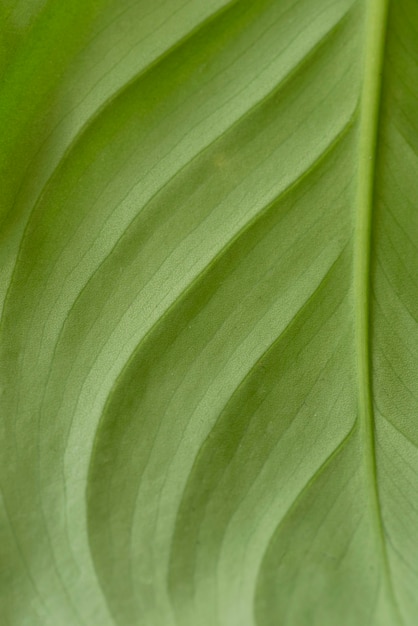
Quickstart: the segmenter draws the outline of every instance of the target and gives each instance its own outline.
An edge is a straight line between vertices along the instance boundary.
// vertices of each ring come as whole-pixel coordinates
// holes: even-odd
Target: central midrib
[[[366,16],[363,84],[360,109],[359,150],[358,168],[357,213],[355,236],[354,278],[356,317],[356,346],[359,400],[359,418],[367,480],[370,496],[369,500],[373,524],[378,539],[386,588],[391,599],[396,617],[401,625],[402,621],[390,573],[377,481],[374,416],[372,390],[370,321],[371,246],[372,242],[372,227],[377,149],[378,144],[379,117],[389,0],[366,0]]]

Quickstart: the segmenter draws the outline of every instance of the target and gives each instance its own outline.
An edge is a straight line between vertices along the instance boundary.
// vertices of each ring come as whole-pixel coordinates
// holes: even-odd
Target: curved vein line
[[[248,117],[254,113],[272,98],[292,80],[321,48],[326,45],[335,33],[343,24],[350,14],[349,8],[319,40],[315,42],[304,57],[294,65],[282,79],[279,84],[274,86],[269,92],[247,109],[224,130],[200,150],[186,163],[169,178],[146,202],[142,210],[152,202],[162,190],[166,188],[179,174],[183,172],[199,157],[235,128],[244,122]],[[37,207],[41,202],[47,186],[60,168],[59,163],[45,185],[33,208],[25,226],[19,246],[13,271],[4,298],[4,303],[0,319],[0,330],[3,325],[4,316],[12,287],[16,279],[16,269],[22,254],[22,248],[30,227],[31,217]],[[90,280],[106,262],[138,216],[136,215],[118,238],[111,250],[101,262],[80,292],[70,309],[71,311]],[[299,180],[303,179],[315,165],[316,161],[313,162]],[[355,112],[348,121],[342,132],[346,130],[348,125],[352,124]],[[323,156],[331,147],[332,141],[325,150]],[[128,194],[121,199],[121,203],[125,200]],[[35,309],[32,314],[32,320],[35,314]],[[134,185],[129,192],[136,186]]]
[[[381,556],[384,579],[396,619],[399,624],[403,623],[394,588],[388,557],[378,484],[375,433],[375,424],[372,391],[372,365],[370,328],[371,324],[371,259],[373,208],[375,197],[376,168],[383,66],[385,51],[389,0],[369,0],[366,11],[366,29],[367,37],[365,47],[363,86],[360,107],[359,166],[354,261],[354,284],[357,370],[358,378],[359,422],[365,467],[366,479],[371,496],[369,502],[371,516],[378,542]]]
[[[218,414],[222,416],[230,403],[238,392],[248,383],[260,362],[276,347],[297,321],[305,312],[308,306],[321,290],[329,279],[342,257],[348,246],[346,246],[332,263],[315,289],[303,303],[296,315],[269,344],[255,362],[251,364],[249,368],[238,384],[230,394],[230,398]],[[206,437],[195,454],[195,458],[190,472],[192,473],[194,468],[199,461],[200,456],[212,433],[218,424],[218,419],[211,430],[211,434]],[[134,506],[132,511],[131,520],[133,520],[136,514],[138,503],[138,496],[141,486],[142,480],[140,480],[137,487],[137,493]],[[158,516],[163,492],[166,484],[166,479],[159,490],[157,510],[156,515]],[[170,474],[173,461],[179,450],[178,445],[167,468],[166,477]],[[145,473],[157,435],[157,433],[150,447],[148,460],[144,466],[143,473]],[[129,543],[132,544],[133,540],[132,534],[133,526],[133,522],[131,521],[129,535]],[[169,551],[170,556],[173,549],[173,542],[171,541]],[[131,572],[130,577],[131,585],[133,585],[133,577]],[[183,498],[181,497],[179,501],[181,505]],[[153,524],[157,525],[157,519]],[[91,458],[95,455],[93,451]],[[184,433],[187,426],[183,429]],[[161,421],[157,432],[161,425]],[[142,346],[143,342],[139,345]]]
[[[47,187],[69,155],[78,144],[84,135],[99,118],[122,97],[124,93],[162,64],[174,53],[185,45],[204,28],[218,21],[224,14],[233,9],[238,0],[229,0],[229,2],[214,13],[208,16],[195,26],[160,55],[149,63],[103,101],[84,123],[65,149],[41,190],[33,206],[31,213],[39,203]],[[65,114],[48,134],[29,163],[22,178],[22,182],[17,191],[13,204],[1,219],[0,229],[12,213],[24,184],[26,174],[44,146],[63,121],[85,101],[93,89],[108,72],[106,72],[96,84],[87,92],[86,96]]]
[[[204,439],[195,453],[190,471],[190,475],[198,463],[206,445],[218,425],[219,419],[223,416],[229,405],[234,399],[236,394],[249,383],[257,367],[270,352],[275,349],[306,309],[314,297],[318,294],[341,259],[347,247],[346,245],[343,250],[329,267],[319,284],[303,303],[296,315],[281,331],[278,336],[274,338],[257,358],[249,367],[239,382],[230,393],[230,397],[220,411],[212,428],[209,435]],[[150,447],[147,460],[143,468],[140,479],[137,484],[135,501],[130,518],[129,541],[132,552],[134,520],[136,516],[138,507],[138,497],[141,490],[143,478],[150,462],[156,441],[164,422],[172,400],[172,398],[166,407]],[[172,474],[175,461],[179,451],[181,441],[197,410],[195,407],[191,412],[188,420],[182,430],[179,442],[172,454],[165,473],[165,477],[158,492],[157,503],[154,524],[155,529],[160,515],[161,504],[168,477]],[[176,514],[176,523],[183,500],[184,493],[189,481],[187,480],[181,496]],[[177,391],[188,376],[188,370],[178,384]],[[206,396],[210,388],[211,383],[199,401],[198,406]],[[133,586],[132,562],[130,562],[130,575],[131,583]],[[233,360],[236,350],[226,363],[225,367]],[[173,544],[172,540],[168,551],[171,555]],[[112,479],[110,479],[109,492],[111,488]],[[263,317],[267,317],[269,309]],[[249,334],[253,332],[252,328]]]
[[[140,349],[155,329],[165,320],[167,316],[187,295],[203,278],[214,264],[218,262],[225,254],[228,249],[242,237],[244,233],[251,229],[260,219],[274,207],[279,199],[287,195],[294,187],[298,185],[313,171],[323,163],[324,159],[336,148],[352,126],[353,118],[351,118],[346,125],[333,139],[327,147],[304,173],[302,177],[283,190],[281,194],[259,212],[250,222],[245,224],[235,235],[202,270],[187,286],[156,322],[141,339],[132,352],[116,378],[108,394],[107,400],[96,430],[96,434],[100,429],[99,426],[111,397],[122,379],[124,374]],[[46,391],[51,373],[53,368],[51,367],[48,377],[48,381],[45,386],[40,411],[45,404]],[[68,442],[73,420],[71,419],[65,442]],[[92,451],[90,457],[92,457],[95,446],[97,435],[93,439]],[[92,559],[94,569],[96,570],[94,559]],[[57,349],[57,343],[54,349],[54,356]]]
[[[330,142],[323,152],[317,157],[300,178],[294,181],[284,189],[236,232],[233,235],[227,242],[208,262],[193,278],[170,304],[146,332],[135,347],[114,382],[108,396],[110,398],[121,379],[143,344],[175,308],[204,278],[207,274],[225,255],[230,248],[237,243],[237,241],[247,233],[267,214],[274,209],[277,203],[284,198],[322,164],[326,158],[336,147],[349,131],[352,127],[354,118],[351,118],[341,130]]]
[[[355,421],[352,427],[337,446],[322,463],[311,477],[302,488],[297,495],[284,515],[276,526],[266,547],[263,556],[256,579],[256,589],[259,585],[259,579],[262,565],[272,543],[282,528],[287,522],[297,508],[299,504],[315,483],[321,477],[328,467],[344,450],[357,430],[357,425]]]
[[[181,301],[189,294],[210,270],[244,234],[251,230],[264,216],[274,209],[275,205],[289,194],[294,189],[307,179],[310,174],[318,168],[346,136],[353,126],[355,119],[355,112],[347,121],[340,131],[333,137],[329,143],[298,179],[294,180],[269,202],[264,206],[248,221],[243,224],[222,247],[193,278],[168,306],[152,326],[147,331],[133,351],[116,379],[112,389],[117,386],[119,378],[128,367],[135,356],[139,347],[175,307]],[[45,387],[46,391],[52,370],[52,366],[58,347],[59,341],[64,332],[66,324],[72,312],[93,278],[104,264],[108,257],[106,257],[92,275],[78,295],[67,314],[56,341],[51,361],[50,373]],[[43,407],[45,400],[45,396],[42,402]],[[111,250],[110,256],[116,247]],[[109,396],[113,393],[110,391]]]
[[[350,484],[356,479],[356,471],[348,476],[335,498],[332,502],[330,507],[326,511],[325,515],[321,519],[321,524],[318,525],[313,535],[310,539],[310,543],[304,552],[304,558],[309,557],[312,551],[312,548],[320,532],[325,525],[330,515]],[[293,579],[292,589],[290,591],[284,613],[284,622],[287,623],[287,616],[291,611],[295,603],[295,597],[298,586],[298,581],[300,580],[303,570],[299,566]],[[340,445],[343,449],[352,432],[349,433]],[[272,539],[265,553],[266,555],[271,544],[274,542],[275,534],[273,534]],[[338,453],[343,452],[339,446]]]
[[[244,121],[258,110],[262,106],[266,104],[276,95],[278,91],[286,87],[287,83],[304,67],[308,59],[316,52],[318,48],[325,44],[336,28],[341,24],[339,20],[321,38],[317,40],[302,59],[290,68],[289,72],[283,77],[281,81],[270,90],[261,98],[253,104],[234,120],[222,131],[207,144],[202,147],[182,166],[176,171],[164,183],[151,197],[147,199],[141,208],[141,212],[152,202],[157,195],[167,188],[170,183],[181,173],[185,171],[195,160],[239,125],[242,125]],[[129,199],[130,194],[149,176],[150,176],[158,166],[154,165],[145,173],[144,177],[136,181],[128,190],[124,196],[120,198],[116,208]],[[220,106],[219,110],[242,94],[254,81],[253,79]],[[172,154],[175,149],[181,144],[185,137],[189,136],[190,130],[162,157],[164,158]],[[113,216],[115,211],[113,211],[106,219],[93,243],[95,244],[105,226]],[[116,173],[118,175],[136,152],[134,149],[128,156]],[[95,207],[110,184],[110,181],[95,199],[92,209]],[[78,232],[82,229],[86,215],[77,227],[73,234],[73,238],[76,238]],[[135,220],[137,216],[136,214],[122,234],[120,238],[116,241],[116,245],[124,234]],[[61,254],[63,254],[72,242],[72,238],[62,250]],[[191,130],[196,130],[202,122],[202,119],[191,128]],[[88,251],[81,257],[80,262],[84,259]],[[346,13],[341,19],[341,22],[347,15]],[[263,70],[270,67],[269,63]],[[76,266],[70,271],[73,271],[78,267]],[[278,58],[274,56],[274,61]],[[76,146],[74,144],[72,151]],[[60,257],[57,258],[57,264]],[[67,280],[69,275],[64,279]],[[281,52],[285,52],[286,48]],[[231,67],[231,63],[227,68]],[[207,85],[206,81],[203,85]],[[148,134],[144,137],[148,138]]]
[[[92,442],[88,475],[91,475],[92,462],[98,442],[98,434],[100,430],[100,424],[105,416],[107,408],[115,391],[121,383],[125,374],[141,348],[161,324],[166,320],[169,315],[203,279],[213,266],[220,261],[227,251],[267,213],[275,206],[278,201],[284,197],[313,171],[322,164],[325,159],[338,145],[352,127],[354,116],[349,121],[305,172],[301,178],[295,181],[259,212],[250,222],[245,224],[234,236],[210,261],[176,298],[145,334],[134,348],[117,376],[109,392]],[[310,295],[309,300],[316,294],[343,253],[343,250],[334,261],[314,293]],[[92,559],[97,574],[95,559]],[[87,492],[89,488],[89,481],[87,481]],[[277,337],[273,343],[278,342]],[[268,353],[268,348],[263,354]],[[306,306],[306,301],[302,308]],[[282,331],[287,332],[287,328]],[[92,548],[90,540],[90,549]]]
[[[301,177],[293,181],[268,203],[255,215],[233,234],[227,242],[207,263],[193,278],[178,295],[173,302],[171,302],[161,315],[140,340],[139,344],[135,347],[127,361],[116,378],[114,385],[118,385],[119,376],[122,376],[124,371],[128,368],[131,361],[135,356],[140,347],[152,332],[165,320],[167,315],[184,299],[191,290],[195,288],[211,268],[220,261],[231,247],[236,244],[238,240],[256,226],[256,224],[274,208],[279,201],[287,196],[292,190],[298,186],[314,171],[321,166],[324,161],[340,143],[348,133],[352,127],[355,117],[353,115],[336,135],[332,139],[320,155],[310,164]],[[59,340],[65,330],[66,322],[65,320],[57,339],[52,358],[51,363],[53,362],[58,346]],[[89,283],[90,279],[86,285],[80,293],[67,315],[66,320]],[[53,369],[51,364],[50,371],[45,389],[47,388],[50,375]],[[41,406],[43,406],[45,401],[45,390],[44,395]],[[67,377],[70,377],[74,364]],[[100,312],[95,320],[99,320]],[[111,390],[109,396],[112,394]]]
[[[235,127],[239,126],[246,119],[272,98],[275,94],[286,86],[323,46],[327,44],[329,40],[342,25],[350,14],[350,8],[332,26],[310,49],[303,59],[290,69],[282,81],[241,115],[224,131],[196,154],[184,165],[147,201],[146,205],[150,204],[162,189],[166,188],[177,175],[187,169],[189,165]],[[254,222],[272,207],[274,203],[306,178],[326,157],[344,137],[353,125],[356,112],[356,108],[345,124],[329,143],[320,155],[314,159],[299,179],[293,181],[285,188],[269,203],[260,210],[249,222],[245,223],[238,233],[234,233],[230,240],[214,258],[209,261],[208,266],[225,250],[231,245],[240,234],[250,228]],[[59,339],[62,334],[67,319],[93,278],[105,264],[107,260],[117,248],[126,233],[138,217],[135,216],[117,240],[111,250],[101,262],[80,291],[67,314],[58,336],[53,352],[53,360],[55,355]],[[16,279],[16,269],[21,256],[23,243],[29,229],[29,222],[28,220],[19,246],[19,250],[13,272],[4,299],[4,304],[0,321],[0,331],[4,323],[4,315],[13,285]],[[32,312],[32,321],[35,316],[36,308]],[[39,197],[37,204],[41,201]]]
[[[230,248],[237,243],[242,236],[253,228],[258,223],[260,219],[271,211],[279,201],[283,199],[294,189],[298,186],[313,172],[317,169],[339,144],[344,138],[351,128],[354,122],[353,116],[332,139],[325,149],[310,165],[300,177],[280,192],[273,200],[269,202],[254,216],[240,228],[216,254],[209,261],[202,269],[167,308],[164,312],[146,333],[125,364],[120,374],[114,384],[116,386],[119,378],[128,367],[136,354],[137,350],[156,328],[160,324],[165,320],[168,315],[199,283],[216,263],[218,263]],[[113,393],[110,391],[109,396]]]
[[[320,282],[315,289],[302,304],[292,319],[264,349],[254,362],[250,364],[247,370],[243,375],[238,383],[231,391],[228,399],[224,405],[219,411],[218,415],[209,433],[201,443],[199,447],[194,454],[194,459],[189,474],[192,474],[195,468],[197,467],[205,448],[218,427],[221,420],[231,404],[233,404],[237,395],[249,384],[257,368],[270,353],[275,350],[282,340],[304,314],[306,310],[314,298],[318,295],[330,278],[336,267],[341,260],[347,248],[347,244],[326,271]],[[158,496],[158,502],[156,515],[159,515],[163,493],[166,487],[167,479],[171,472],[180,448],[180,443],[176,448],[168,465],[164,481],[161,486]],[[192,412],[189,419],[183,429],[180,441],[183,437],[197,410],[196,407]],[[232,462],[238,450],[235,450],[223,471],[223,475],[228,467]],[[177,513],[177,519],[182,503],[184,494],[188,484],[188,480],[179,502],[180,502]],[[225,367],[234,359],[236,349],[226,363]],[[211,385],[210,384],[204,395],[199,402],[199,406],[202,400],[206,396]],[[151,453],[144,469],[144,474],[150,460]],[[268,394],[259,405],[258,408],[267,400]],[[164,419],[170,405],[168,405],[164,414],[163,419]],[[270,311],[270,309],[264,314],[262,319],[267,316]],[[187,372],[180,384],[180,386],[187,376]],[[244,432],[249,429],[250,420]],[[300,406],[294,417],[300,412]],[[337,306],[336,311],[341,305],[341,301]],[[173,541],[171,543],[170,553],[172,550]],[[334,309],[330,317],[336,313]],[[263,464],[263,467],[267,463],[267,459]],[[140,482],[137,490],[140,491]],[[290,423],[286,430],[290,427]],[[234,513],[231,518],[236,514]]]
[[[304,173],[304,178],[310,170],[312,168],[308,168],[308,171]],[[323,43],[323,40],[322,40],[318,43]],[[315,44],[314,48],[315,50],[317,46]],[[260,212],[263,213],[264,213],[264,210]],[[327,33],[328,36],[331,33]],[[327,37],[324,37],[324,39],[327,39]],[[284,190],[285,193],[288,190]],[[327,150],[326,150],[325,153],[329,151]],[[313,52],[313,50],[310,51]],[[346,130],[346,129],[347,128],[343,129]],[[301,181],[296,181],[299,182]],[[332,30],[334,30],[333,28]],[[292,69],[294,69],[293,67]],[[324,156],[323,154],[322,156]],[[291,186],[293,186],[292,184]],[[293,72],[292,73],[293,75]]]
[[[225,526],[219,548],[219,555],[216,566],[217,572],[219,569],[219,565],[222,559],[222,554],[227,535],[231,526],[239,512],[242,505],[254,487],[262,472],[264,472],[269,463],[271,457],[277,450],[283,437],[290,431],[303,408],[303,404],[301,404],[293,415],[292,419],[280,436],[257,472],[257,473],[247,487],[244,493],[240,497]],[[320,377],[334,358],[336,353],[342,342],[340,341],[324,367],[320,372],[315,380],[313,385],[306,391],[308,396],[316,387]],[[247,537],[246,549],[248,546],[253,536],[257,533],[258,527],[254,526],[252,531]],[[330,410],[327,413],[326,424],[328,424],[328,418],[338,401],[337,397]],[[243,572],[246,558],[246,550],[244,550],[241,558],[242,568]],[[238,451],[235,450],[229,462],[227,467],[231,466]],[[325,427],[312,443],[312,447],[318,440],[326,427]],[[341,395],[344,392],[345,382],[340,390]],[[299,469],[303,461],[301,460],[298,464],[295,470]],[[261,519],[260,526],[266,514],[265,511]],[[265,398],[257,408],[258,411],[264,402]],[[201,524],[202,526],[206,518],[206,514]],[[266,509],[270,512],[272,507]],[[226,467],[222,477],[226,472]],[[241,585],[243,579],[241,577]]]

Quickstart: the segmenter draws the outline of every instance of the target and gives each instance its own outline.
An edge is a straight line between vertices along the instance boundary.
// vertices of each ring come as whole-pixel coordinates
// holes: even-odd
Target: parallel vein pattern
[[[21,626],[413,626],[417,623],[418,525],[415,497],[418,469],[416,358],[418,354],[416,169],[418,150],[418,10],[414,0],[185,0],[67,0],[0,0],[0,125],[1,385],[1,484],[2,494],[0,610],[6,625]]]

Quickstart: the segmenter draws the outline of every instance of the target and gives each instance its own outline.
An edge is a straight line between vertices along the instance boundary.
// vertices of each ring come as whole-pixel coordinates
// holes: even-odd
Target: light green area
[[[0,625],[11,626],[418,626],[418,2],[409,0],[0,0],[0,188],[1,400]]]

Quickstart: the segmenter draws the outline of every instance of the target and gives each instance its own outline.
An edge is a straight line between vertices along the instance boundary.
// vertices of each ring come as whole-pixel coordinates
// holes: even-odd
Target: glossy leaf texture
[[[1,549],[0,612],[4,626],[417,626],[418,615],[418,2],[409,0],[0,0],[1,344]]]

